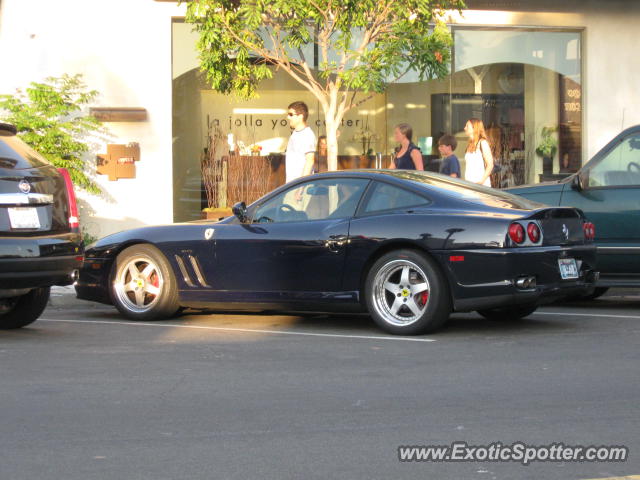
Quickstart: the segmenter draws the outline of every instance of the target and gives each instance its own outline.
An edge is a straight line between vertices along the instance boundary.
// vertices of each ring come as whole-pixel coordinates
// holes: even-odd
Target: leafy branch
[[[66,74],[61,77],[47,77],[43,83],[33,82],[23,91],[18,89],[14,95],[0,95],[0,117],[3,121],[15,125],[18,133],[22,140],[41,154],[56,167],[67,168],[75,185],[91,193],[101,193],[100,187],[88,176],[84,158],[89,149],[87,138],[91,135],[103,131],[101,124],[96,118],[83,113],[84,107],[93,102],[99,93],[94,90],[88,90],[80,74],[72,76]]]
[[[243,99],[257,96],[257,86],[264,79],[272,78],[274,69],[281,69],[315,96],[324,111],[329,153],[329,167],[334,170],[337,165],[337,128],[346,113],[378,93],[384,92],[388,84],[411,71],[417,72],[419,79],[440,78],[448,74],[452,41],[451,35],[443,20],[445,9],[460,9],[464,7],[462,0],[191,0],[187,6],[186,19],[199,34],[198,47],[201,67],[213,89],[222,93],[234,93]],[[318,66],[307,54],[305,48],[316,47],[319,54]],[[358,92],[364,97],[356,100]]]

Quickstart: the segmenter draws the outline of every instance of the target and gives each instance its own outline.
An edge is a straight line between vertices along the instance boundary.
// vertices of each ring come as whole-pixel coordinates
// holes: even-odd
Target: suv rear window
[[[31,148],[15,135],[5,135],[2,133],[9,133],[0,131],[0,168],[11,169],[25,169],[42,167],[50,163],[41,155]]]

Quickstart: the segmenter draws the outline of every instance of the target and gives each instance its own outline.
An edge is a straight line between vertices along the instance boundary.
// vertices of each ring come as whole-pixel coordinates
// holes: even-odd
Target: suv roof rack
[[[0,130],[4,131],[9,132],[14,135],[17,134],[17,130],[15,126],[11,124],[5,123],[0,122]]]

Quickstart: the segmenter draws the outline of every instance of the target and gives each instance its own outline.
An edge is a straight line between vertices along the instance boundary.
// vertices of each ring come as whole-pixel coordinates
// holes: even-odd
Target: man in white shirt
[[[293,130],[287,145],[286,154],[286,182],[291,181],[302,176],[311,175],[315,159],[316,142],[316,138],[311,128],[307,125],[308,111],[308,106],[303,102],[297,101],[290,104],[287,109],[289,125]]]

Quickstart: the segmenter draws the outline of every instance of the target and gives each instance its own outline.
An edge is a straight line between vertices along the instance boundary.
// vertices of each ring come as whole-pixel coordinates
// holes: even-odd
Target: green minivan
[[[594,298],[604,293],[610,287],[640,287],[640,124],[622,131],[576,173],[558,182],[546,183],[508,188],[507,191],[548,205],[569,206],[576,207],[582,210],[590,221],[595,224],[597,251],[597,270],[601,271]]]

